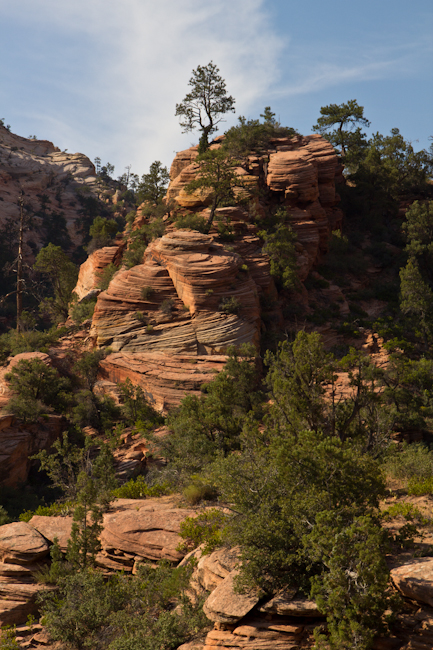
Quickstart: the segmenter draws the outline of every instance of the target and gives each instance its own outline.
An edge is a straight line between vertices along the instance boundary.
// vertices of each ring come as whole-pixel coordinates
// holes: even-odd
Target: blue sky
[[[433,128],[433,3],[429,0],[365,0],[361,3],[347,0],[158,0],[0,0],[0,114],[17,134],[51,140],[62,149],[84,153],[93,160],[96,156],[115,165],[115,175],[120,175],[129,163],[137,174],[146,173],[152,161],[160,160],[169,167],[175,152],[197,143],[197,133],[182,134],[175,114],[175,104],[184,98],[192,69],[214,60],[226,81],[228,92],[236,98],[236,115],[230,115],[221,130],[235,123],[239,114],[255,119],[269,104],[282,122],[308,135],[323,105],[357,99],[372,123],[369,132],[377,131],[386,134],[395,126],[417,149],[429,147]]]

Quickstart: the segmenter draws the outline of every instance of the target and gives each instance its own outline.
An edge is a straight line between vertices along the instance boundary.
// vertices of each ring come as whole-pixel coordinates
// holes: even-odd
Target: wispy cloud
[[[175,106],[186,94],[192,70],[213,60],[219,67],[229,93],[235,97],[237,113],[255,117],[269,103],[291,124],[293,115],[302,122],[311,110],[309,96],[319,92],[328,98],[328,89],[339,91],[356,83],[414,77],[431,56],[432,44],[428,21],[417,20],[412,26],[401,25],[401,32],[360,31],[357,38],[338,37],[325,26],[312,37],[296,23],[297,13],[304,18],[309,9],[298,9],[296,0],[286,24],[278,24],[279,11],[286,0],[215,0],[77,0],[62,3],[58,0],[0,0],[0,87],[3,93],[2,114],[13,127],[19,122],[22,136],[31,133],[53,140],[57,146],[115,163],[119,175],[129,163],[135,172],[142,174],[156,158],[169,166],[175,150],[186,148],[199,138],[196,134],[182,135],[175,113]],[[302,130],[309,129],[314,118],[309,116],[307,125],[292,123]],[[225,128],[237,119],[230,114]]]
[[[42,39],[38,56],[43,58],[42,66],[45,83],[51,69],[55,72],[48,90],[52,95],[51,111],[44,112],[34,104],[34,116],[49,133],[54,141],[64,142],[63,123],[69,123],[68,138],[75,131],[74,143],[77,148],[99,142],[99,148],[92,153],[124,165],[131,163],[136,171],[143,173],[154,159],[158,158],[169,164],[175,149],[188,147],[197,135],[183,135],[174,114],[176,102],[180,102],[188,89],[187,84],[193,70],[198,64],[205,65],[212,59],[219,67],[230,94],[234,95],[242,112],[261,96],[265,96],[273,83],[278,81],[278,58],[285,44],[274,32],[265,11],[264,0],[221,0],[212,3],[199,0],[123,0],[76,0],[72,3],[60,3],[56,0],[21,0],[16,10],[12,10],[10,3],[0,2],[10,20],[20,14],[22,29],[25,22],[38,32],[64,34],[66,42],[83,43],[83,51],[70,45],[70,55],[76,60],[63,59],[65,45],[60,44],[60,53],[52,50],[53,39]],[[59,91],[70,98],[70,105],[56,103],[56,95]],[[73,66],[83,71],[81,77],[73,73]],[[89,55],[87,63],[82,60]]]
[[[360,53],[358,45],[351,47],[325,43],[318,44],[307,51],[302,48],[292,49],[288,58],[289,64],[298,61],[303,62],[293,66],[290,78],[272,90],[272,97],[277,98],[308,94],[351,82],[360,82],[384,79],[402,78],[412,75],[419,70],[419,64],[422,59],[429,60],[433,51],[433,41],[424,34],[419,34],[416,40],[410,39],[405,42],[395,43],[386,43],[386,38],[380,43],[366,43]]]

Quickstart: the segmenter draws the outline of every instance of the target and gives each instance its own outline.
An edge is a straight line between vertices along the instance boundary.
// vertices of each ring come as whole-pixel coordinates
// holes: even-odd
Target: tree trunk
[[[215,196],[213,200],[213,201],[209,217],[206,224],[206,233],[209,233],[210,229],[212,225],[215,212],[217,205],[217,197]]]
[[[17,307],[17,323],[16,328],[17,334],[20,334],[22,330],[21,324],[22,304],[22,281],[23,245],[23,233],[24,227],[23,218],[23,197],[21,192],[19,199],[20,211],[19,247],[18,248],[17,273],[17,299],[16,303]]]

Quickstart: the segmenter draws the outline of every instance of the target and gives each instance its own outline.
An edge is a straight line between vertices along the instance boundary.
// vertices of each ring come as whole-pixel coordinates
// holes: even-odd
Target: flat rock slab
[[[48,540],[53,543],[55,538],[57,538],[61,552],[66,552],[67,548],[67,544],[71,534],[73,519],[71,516],[48,516],[34,515],[29,522],[29,524]]]
[[[49,544],[43,536],[29,524],[25,522],[14,522],[0,527],[0,557],[2,562],[12,564],[24,564],[31,563],[44,557],[49,553]]]
[[[141,506],[132,504],[126,509],[104,515],[103,530],[101,537],[102,549],[117,549],[127,553],[132,553],[150,560],[166,559],[177,562],[183,558],[184,554],[176,550],[182,540],[179,534],[180,530],[180,525],[187,517],[196,516],[194,510],[176,508],[172,503],[154,500],[149,500]]]
[[[254,594],[241,594],[235,593],[234,586],[234,580],[239,571],[235,569],[217,586],[204,603],[203,610],[208,619],[215,622],[228,623],[236,623],[252,610],[253,607],[258,603],[259,599],[258,595]]]
[[[421,558],[391,570],[390,574],[395,585],[403,596],[411,599],[425,603],[433,607],[433,558]]]
[[[17,624],[25,622],[29,614],[35,615],[38,613],[38,609],[36,605],[33,601],[25,602],[21,601],[5,600],[0,599],[0,626]]]
[[[320,617],[321,615],[315,602],[308,599],[299,597],[294,599],[293,594],[295,592],[287,592],[278,594],[268,602],[262,605],[259,609],[260,612],[268,614],[276,614],[282,616],[307,617]]]

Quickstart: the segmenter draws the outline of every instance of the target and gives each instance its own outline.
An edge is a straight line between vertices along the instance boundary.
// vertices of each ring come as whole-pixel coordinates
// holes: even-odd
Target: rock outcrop
[[[65,219],[68,233],[74,243],[81,243],[81,237],[75,228],[81,206],[77,198],[76,189],[82,187],[92,188],[96,183],[95,167],[86,156],[80,153],[72,154],[60,150],[48,141],[21,137],[12,133],[0,124],[0,197],[1,201],[0,228],[9,219],[16,221],[19,216],[18,198],[21,191],[23,192],[25,205],[30,207],[34,213],[38,213],[36,217],[36,226],[26,236],[27,241],[33,241],[39,249],[42,242],[43,226],[43,218],[39,213],[44,212],[54,221]]]
[[[176,564],[186,555],[178,549],[182,539],[179,534],[181,522],[186,518],[195,515],[196,511],[179,507],[174,496],[144,499],[118,499],[113,503],[109,512],[104,515],[101,542],[102,548],[96,558],[97,565],[105,572],[122,571],[128,573],[135,573],[139,564],[145,562],[155,562],[164,559]],[[61,551],[65,553],[72,526],[72,516],[57,516],[51,517],[34,515],[29,523],[17,522],[0,526],[0,625],[24,623],[29,614],[37,614],[36,595],[44,586],[36,583],[32,574],[47,562],[50,547],[57,537]]]
[[[46,353],[38,352],[29,352],[15,355],[8,363],[0,369],[0,407],[2,411],[0,415],[0,486],[17,487],[27,480],[31,465],[30,457],[43,449],[48,449],[59,436],[64,426],[63,417],[56,415],[50,415],[38,422],[26,424],[18,422],[13,416],[7,413],[7,405],[12,393],[4,376],[22,360],[39,359],[47,364],[51,364],[51,359]]]
[[[237,170],[247,185],[257,186],[261,184],[270,191],[269,201],[281,206],[287,208],[291,224],[298,237],[298,260],[301,271],[301,279],[305,279],[320,257],[327,249],[327,242],[332,231],[340,227],[343,214],[337,206],[340,199],[336,191],[336,184],[343,182],[342,167],[332,145],[318,133],[310,136],[297,136],[290,138],[276,138],[271,141],[269,149],[259,154],[250,156],[244,167]],[[183,189],[198,174],[198,167],[195,162],[197,147],[178,153],[171,167],[171,182],[166,195],[183,207],[189,209],[203,208],[207,203],[206,195],[192,194],[187,194]]]
[[[296,250],[299,279],[304,280],[326,250],[329,234],[341,224],[342,212],[336,207],[339,200],[334,185],[342,180],[342,168],[331,144],[318,134],[306,137],[272,139],[268,150],[249,156],[242,167],[236,169],[244,184],[243,192],[250,197],[249,208],[240,205],[218,208],[209,235],[188,229],[180,229],[166,216],[166,234],[148,244],[140,264],[128,269],[121,265],[122,245],[107,247],[93,253],[81,268],[76,293],[81,298],[96,288],[98,275],[111,261],[119,267],[107,290],[98,295],[90,334],[98,347],[111,347],[112,353],[101,365],[101,379],[112,383],[128,378],[142,387],[157,408],[165,410],[178,404],[186,391],[198,391],[201,384],[212,379],[212,372],[221,369],[229,347],[250,343],[258,348],[262,331],[283,325],[281,306],[256,222],[256,214],[265,214],[266,206],[287,208],[288,221],[297,235]],[[206,195],[185,193],[185,187],[198,173],[197,146],[178,153],[172,164],[167,199],[172,200],[185,212],[198,209],[206,221],[209,215]],[[139,211],[133,228],[141,227],[146,221]],[[261,186],[263,201],[254,196],[249,190]],[[221,235],[221,225],[228,228],[230,244]],[[210,147],[221,147],[221,138]],[[204,357],[218,357],[210,361]]]
[[[80,300],[87,296],[97,285],[100,280],[100,277],[103,270],[112,263],[119,267],[122,256],[124,245],[120,243],[112,246],[108,246],[98,249],[91,253],[86,261],[81,265],[77,282],[74,292]]]
[[[216,372],[222,369],[228,346],[246,343],[258,344],[260,332],[259,289],[252,272],[242,270],[243,260],[237,253],[228,251],[211,236],[192,231],[173,231],[150,244],[145,253],[143,263],[127,270],[120,270],[113,278],[107,291],[99,294],[94,314],[91,333],[99,346],[109,346],[114,352],[102,362],[101,378],[113,381],[129,378],[143,387],[153,403],[163,409],[178,404],[186,390],[198,391],[201,384],[211,380]],[[262,270],[257,263],[256,277],[261,280]]]
[[[208,619],[214,623],[214,628],[209,632],[200,648],[206,650],[217,647],[237,649],[259,650],[307,648],[312,646],[312,633],[316,625],[323,624],[323,618],[314,603],[303,598],[296,597],[296,590],[286,593],[281,593],[270,600],[264,602],[257,593],[237,593],[235,586],[235,578],[238,572],[239,551],[235,549],[220,549],[208,555],[201,555],[200,548],[184,558],[181,564],[186,564],[192,556],[198,562],[191,579],[191,587],[194,595],[202,596],[205,591],[211,591],[204,604],[203,609]]]
[[[398,567],[391,570],[391,577],[396,587],[404,597],[421,602],[433,607],[433,558],[420,558]]]

